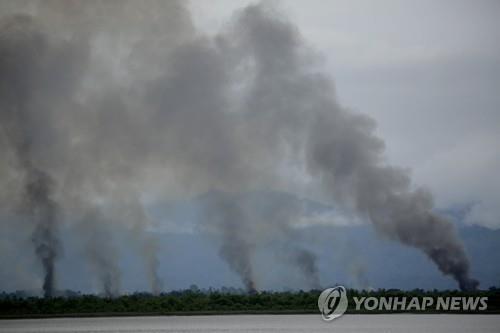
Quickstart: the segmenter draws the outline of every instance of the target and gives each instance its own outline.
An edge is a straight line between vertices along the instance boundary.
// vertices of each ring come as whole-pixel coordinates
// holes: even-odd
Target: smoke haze
[[[303,214],[303,207],[278,200],[259,200],[259,191],[283,191],[337,205],[372,223],[380,235],[418,249],[427,255],[442,272],[453,277],[463,290],[475,289],[478,283],[471,278],[467,256],[452,224],[434,213],[432,194],[413,185],[407,171],[388,165],[384,159],[384,143],[374,135],[375,123],[371,118],[348,110],[337,103],[332,79],[323,73],[318,57],[303,40],[296,28],[271,6],[254,4],[239,11],[224,30],[212,37],[195,30],[187,10],[180,1],[8,1],[1,4],[0,45],[0,147],[2,154],[0,173],[4,201],[1,207],[7,212],[24,216],[31,226],[34,251],[44,271],[43,291],[50,297],[56,288],[57,260],[62,254],[58,231],[61,224],[76,224],[83,242],[88,263],[107,297],[120,293],[119,254],[109,241],[117,227],[127,229],[131,245],[142,258],[151,292],[159,293],[164,286],[158,273],[157,242],[147,232],[154,224],[147,215],[146,203],[175,198],[193,198],[201,195],[202,217],[197,231],[220,240],[219,253],[251,293],[259,288],[253,262],[256,249],[280,241],[284,246],[274,248],[292,266],[298,268],[310,288],[319,288],[321,284],[316,255],[299,244],[300,231],[293,227]]]

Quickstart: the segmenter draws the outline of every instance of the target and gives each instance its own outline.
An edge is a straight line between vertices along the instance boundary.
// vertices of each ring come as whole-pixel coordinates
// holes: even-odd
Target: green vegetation
[[[140,293],[112,298],[108,298],[91,295],[82,295],[74,294],[70,296],[45,299],[36,297],[20,297],[15,294],[0,293],[0,318],[27,317],[66,316],[153,315],[196,314],[264,313],[318,313],[317,301],[320,291],[276,292],[263,292],[254,294],[232,293],[211,290],[207,291],[191,290],[170,292],[155,296],[144,293]],[[411,291],[389,290],[366,291],[348,290],[349,300],[348,313],[356,313],[352,297],[374,296],[413,297],[466,296],[488,296],[488,313],[500,313],[500,289],[491,288],[486,291],[465,292],[453,291],[431,291],[415,290]]]

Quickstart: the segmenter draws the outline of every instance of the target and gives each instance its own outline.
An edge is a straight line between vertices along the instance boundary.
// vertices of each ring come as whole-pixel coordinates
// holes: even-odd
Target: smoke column
[[[321,288],[318,269],[317,267],[315,255],[308,251],[303,249],[296,249],[294,255],[295,264],[301,269],[303,274],[307,277],[309,282],[309,286],[313,289],[319,289]]]
[[[57,232],[58,216],[58,207],[52,196],[54,182],[50,176],[36,165],[34,154],[34,139],[31,132],[33,124],[36,120],[30,103],[34,100],[33,88],[42,73],[40,57],[43,57],[47,47],[42,36],[37,33],[37,28],[29,17],[17,16],[3,23],[0,28],[0,73],[2,73],[0,80],[0,120],[2,132],[12,148],[17,159],[16,163],[22,171],[24,177],[22,206],[21,208],[33,225],[32,241],[36,255],[44,270],[43,289],[45,297],[53,297],[55,280],[55,262],[61,250]]]
[[[404,170],[382,165],[380,154],[382,143],[372,134],[373,122],[365,117],[350,114],[339,109],[333,109],[330,114],[320,115],[308,143],[309,165],[311,171],[323,177],[332,195],[338,202],[342,202],[370,220],[381,234],[406,245],[420,249],[433,261],[444,274],[453,276],[463,291],[477,288],[477,282],[469,277],[469,263],[463,246],[450,222],[434,214],[433,209],[432,196],[427,191],[418,188],[413,190],[410,187],[410,180]]]
[[[229,264],[230,268],[240,276],[244,285],[248,292],[253,293],[257,290],[253,269],[252,260],[252,254],[256,246],[251,240],[250,233],[250,229],[251,225],[248,220],[244,209],[239,202],[235,201],[232,195],[225,193],[215,193],[213,192],[206,196],[204,215],[204,222],[216,231],[221,233],[222,244],[219,251],[220,256]]]
[[[150,142],[145,136],[146,130],[130,110],[128,95],[132,88],[129,81],[108,71],[120,56],[109,51],[123,48],[138,49],[122,61],[127,66],[127,74],[141,81],[158,72],[152,60],[164,56],[169,44],[174,43],[191,30],[184,8],[174,1],[59,1],[50,1],[8,1],[0,3],[0,136],[2,151],[2,170],[9,170],[0,177],[14,185],[16,196],[11,195],[5,205],[13,210],[19,204],[33,225],[33,242],[36,254],[45,270],[43,288],[46,296],[51,296],[54,290],[55,260],[60,254],[57,226],[62,215],[69,218],[65,223],[81,223],[76,230],[83,230],[84,246],[89,263],[101,282],[105,295],[116,295],[120,288],[121,274],[117,266],[118,256],[108,243],[117,230],[128,230],[132,244],[144,258],[145,274],[150,281],[151,292],[158,293],[163,287],[158,272],[155,241],[145,235],[145,226],[141,207],[128,205],[127,200],[140,197],[142,180],[139,174],[153,164],[150,157],[163,153],[155,147],[138,147],[140,141]],[[130,137],[134,142],[124,142],[122,132],[141,132],[138,136]],[[96,205],[101,206],[103,201],[108,206],[95,214]],[[95,217],[96,221],[88,221],[89,216]],[[127,207],[115,208],[121,204]]]
[[[143,259],[149,286],[152,294],[157,295],[161,293],[163,289],[163,282],[159,274],[159,269],[160,263],[157,257],[157,253],[159,252],[159,244],[155,236],[147,232],[146,227],[152,224],[141,202],[135,197],[129,197],[125,202],[121,203],[119,208],[115,209],[117,213],[115,219],[119,222],[123,222],[120,220],[128,220],[133,221],[132,227],[129,231],[128,236],[132,244],[136,244],[138,253],[140,254]]]
[[[41,261],[44,271],[44,276],[43,289],[45,297],[52,297],[54,292],[55,280],[54,264],[60,250],[59,241],[57,235],[57,210],[56,203],[50,198],[51,190],[51,179],[45,174],[38,170],[32,170],[28,169],[27,174],[28,180],[26,186],[26,208],[29,209],[30,217],[35,222],[35,228],[32,239],[37,257]]]
[[[120,292],[121,282],[121,272],[118,266],[118,252],[113,242],[113,233],[111,222],[106,220],[101,210],[96,207],[93,211],[89,211],[82,221],[77,225],[77,233],[84,239],[85,247],[85,253],[91,269],[99,284],[104,295],[109,298],[118,296]]]
[[[258,273],[253,264],[255,250],[280,240],[285,244],[287,261],[302,271],[311,286],[320,285],[315,255],[297,242],[295,223],[304,214],[299,203],[287,204],[276,197],[262,194],[268,192],[284,192],[337,205],[372,223],[380,235],[421,250],[445,274],[454,278],[462,290],[474,289],[478,283],[470,277],[468,258],[452,224],[435,213],[432,195],[412,183],[407,171],[388,165],[384,159],[384,143],[374,135],[375,122],[368,117],[348,110],[338,104],[332,79],[323,72],[320,62],[296,29],[275,7],[263,5],[252,5],[238,11],[230,23],[214,37],[196,30],[182,1],[61,1],[5,1],[5,12],[24,15],[3,17],[0,32],[0,113],[2,154],[16,157],[0,160],[3,170],[24,175],[25,182],[15,182],[34,224],[34,243],[37,254],[45,269],[45,292],[48,297],[53,289],[54,261],[59,255],[57,228],[59,215],[72,217],[66,222],[85,221],[100,207],[95,221],[85,223],[90,233],[108,229],[111,238],[117,229],[131,232],[131,240],[145,264],[145,274],[153,292],[159,292],[161,281],[158,272],[157,247],[146,232],[150,222],[145,213],[145,205],[170,199],[202,198],[203,212],[198,231],[220,241],[219,253],[251,293],[258,288]],[[118,292],[120,276],[114,255],[107,257],[106,238],[97,237],[86,253],[109,296]],[[13,207],[21,199],[13,196],[9,205]],[[261,200],[249,199],[253,192]]]
[[[239,275],[247,291],[253,293],[260,289],[256,276],[253,257],[257,248],[268,248],[272,252],[277,254],[277,258],[297,268],[307,282],[307,286],[311,288],[320,288],[319,275],[316,263],[317,259],[314,254],[298,245],[300,238],[292,227],[291,222],[300,215],[303,208],[300,202],[291,201],[289,196],[273,193],[264,192],[248,193],[238,193],[214,191],[209,191],[200,198],[202,209],[200,225],[200,231],[208,235],[215,235],[220,242],[219,254],[229,265],[232,270]]]

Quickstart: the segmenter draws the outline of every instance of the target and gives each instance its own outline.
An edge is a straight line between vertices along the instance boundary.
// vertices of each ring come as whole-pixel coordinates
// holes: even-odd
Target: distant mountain
[[[301,242],[317,256],[322,285],[327,286],[339,283],[355,288],[444,289],[456,289],[456,284],[451,278],[443,276],[429,259],[419,251],[379,237],[370,225],[350,227],[335,227],[319,226],[303,228]],[[160,242],[165,250],[160,257],[162,275],[166,277],[165,285],[170,289],[188,288],[192,283],[203,288],[229,286],[240,287],[241,283],[238,278],[217,255],[218,245],[196,233],[165,233],[160,234]],[[459,228],[459,234],[471,259],[471,274],[481,282],[480,287],[486,289],[492,286],[500,286],[500,268],[495,255],[500,252],[500,232],[476,226],[464,226]],[[300,278],[294,269],[279,261],[268,248],[260,248],[255,254],[255,264],[261,288],[279,290],[302,288]]]
[[[300,225],[296,230],[298,244],[315,255],[322,285],[326,287],[338,283],[357,288],[442,289],[455,289],[457,284],[450,278],[443,276],[426,256],[417,250],[380,237],[369,224],[349,226],[329,225],[316,220],[309,224]],[[210,192],[190,200],[162,203],[153,206],[147,211],[156,223],[149,231],[159,242],[158,254],[160,275],[164,280],[165,290],[186,289],[195,284],[201,288],[242,287],[240,279],[218,255],[220,245],[218,240],[200,234],[196,224],[203,222],[203,213],[200,207],[209,195],[219,195]],[[454,223],[470,257],[472,275],[480,281],[480,287],[500,286],[500,267],[497,256],[500,251],[500,230],[493,230],[478,226],[470,226],[463,223],[464,210],[455,208],[440,213],[449,217]],[[57,263],[57,273],[58,289],[86,292],[101,292],[100,283],[88,263],[76,232],[68,227],[62,230],[64,254]],[[284,290],[306,288],[300,271],[277,254],[272,244],[264,244],[256,248],[253,259],[258,286],[262,289]],[[124,232],[116,229],[112,240],[119,254],[119,266],[122,272],[122,292],[148,291],[147,274],[143,260]],[[31,247],[27,250],[18,252],[11,262],[6,256],[1,266],[7,269],[0,271],[0,289],[7,291],[24,290],[36,290],[40,284],[38,266],[33,264]],[[272,202],[284,201],[291,205],[302,205],[306,216],[326,216],[325,221],[337,214],[333,207],[281,192],[253,192],[234,197],[235,199],[258,206],[265,205],[272,207]],[[21,238],[12,240],[23,242]]]
[[[383,238],[375,232],[370,224],[350,226],[333,226],[318,224],[301,228],[299,241],[316,255],[323,286],[340,283],[355,287],[368,288],[435,289],[452,289],[457,287],[451,278],[443,276],[428,258],[417,250]],[[173,253],[168,259],[181,277],[172,276],[174,288],[187,288],[190,280],[202,287],[232,285],[239,286],[239,280],[217,255],[217,245],[195,233],[164,232],[161,236],[163,243],[171,244],[175,253],[183,253],[182,260]],[[466,226],[463,221],[470,206],[464,205],[438,211],[457,226],[460,237],[463,241],[470,258],[472,275],[480,281],[481,287],[500,286],[500,266],[496,261],[496,254],[500,252],[500,230],[493,230],[478,226]],[[273,248],[257,248],[256,259],[257,272],[261,271],[261,286],[271,289],[301,288],[300,278],[293,279],[298,273],[278,260],[272,253]],[[301,206],[306,215],[313,216],[324,214],[335,216],[335,208],[330,206],[282,192],[261,191],[242,194],[234,196],[234,200],[258,207],[275,202],[287,202],[287,204]],[[191,200],[179,203],[160,206],[156,208],[157,216],[170,221],[183,221],[179,224],[195,226],[198,220],[203,218],[199,207],[210,197],[222,194],[212,190]],[[182,261],[187,257],[194,268],[190,271]]]

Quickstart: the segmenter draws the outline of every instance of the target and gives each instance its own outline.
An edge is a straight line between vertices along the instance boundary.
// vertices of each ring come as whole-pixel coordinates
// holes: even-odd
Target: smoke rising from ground
[[[383,142],[374,135],[375,123],[371,118],[351,112],[337,103],[331,78],[323,74],[316,55],[309,49],[294,26],[283,18],[276,9],[262,5],[250,6],[240,11],[226,29],[213,37],[195,31],[185,8],[175,1],[95,1],[7,2],[8,12],[24,14],[2,18],[0,34],[0,110],[2,153],[10,157],[0,161],[6,177],[20,172],[27,180],[15,183],[22,188],[34,227],[34,246],[45,269],[47,296],[53,291],[54,261],[58,255],[57,226],[62,215],[65,223],[78,223],[86,238],[87,257],[108,297],[119,293],[120,275],[116,256],[107,241],[116,225],[130,230],[130,236],[145,264],[152,291],[158,293],[163,285],[158,275],[157,244],[146,232],[150,222],[146,212],[145,203],[171,198],[188,198],[203,194],[203,217],[198,230],[221,241],[219,253],[250,292],[258,289],[258,278],[252,263],[256,247],[271,246],[277,238],[285,244],[287,261],[303,273],[311,287],[320,287],[316,255],[297,244],[297,232],[292,225],[303,215],[302,207],[274,200],[259,201],[259,191],[280,190],[303,196],[313,196],[353,211],[362,218],[371,221],[380,234],[423,251],[443,273],[453,277],[462,289],[474,289],[477,284],[469,275],[469,265],[463,246],[450,223],[433,213],[432,196],[425,190],[414,188],[406,171],[387,165],[383,158]],[[11,207],[22,199],[11,197]]]
[[[45,297],[53,297],[55,286],[55,261],[59,255],[60,249],[57,231],[58,215],[56,203],[51,198],[51,193],[52,181],[47,175],[40,171],[35,169],[33,170],[28,167],[26,171],[28,179],[25,186],[26,194],[26,209],[28,210],[29,218],[33,220],[35,227],[32,237],[36,255],[42,264],[44,272],[44,276],[43,289]]]
[[[118,260],[119,254],[112,241],[112,237],[111,222],[106,220],[100,210],[96,208],[94,211],[90,211],[77,226],[77,231],[81,236],[85,245],[84,250],[92,272],[100,286],[100,291],[107,297],[114,297],[119,295],[121,284],[121,272],[118,266]]]
[[[288,196],[264,192],[248,193],[238,193],[210,191],[203,195],[201,199],[202,212],[200,230],[203,234],[214,235],[222,242],[218,253],[229,264],[230,268],[240,276],[247,290],[254,293],[260,286],[256,277],[253,259],[255,253],[258,248],[269,248],[270,252],[277,254],[277,259],[297,268],[304,277],[308,288],[320,288],[320,281],[315,254],[305,249],[300,247],[300,238],[293,229],[291,225],[297,216],[301,216],[303,208],[301,203],[290,200]]]
[[[17,159],[15,165],[21,172],[23,179],[20,183],[22,195],[20,211],[28,217],[33,223],[32,241],[35,253],[43,268],[44,273],[43,284],[43,289],[45,297],[51,297],[54,291],[55,277],[55,263],[60,251],[58,236],[58,208],[52,193],[55,184],[51,176],[39,168],[36,164],[36,139],[33,135],[35,122],[42,119],[36,119],[34,107],[36,96],[35,90],[38,78],[45,75],[42,60],[47,50],[47,46],[42,35],[38,33],[36,25],[29,17],[17,16],[5,21],[0,28],[3,33],[0,40],[2,56],[0,66],[1,79],[0,84],[0,119],[4,140],[8,141],[10,148]]]

